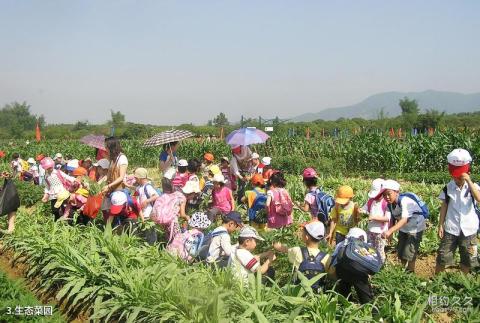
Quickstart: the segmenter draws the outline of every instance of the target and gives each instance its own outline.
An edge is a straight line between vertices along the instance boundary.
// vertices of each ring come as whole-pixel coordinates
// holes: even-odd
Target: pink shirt
[[[225,186],[218,191],[215,189],[213,190],[212,195],[213,203],[213,207],[217,208],[224,214],[228,213],[228,212],[232,211],[231,204],[231,190],[227,187]]]
[[[310,213],[313,217],[316,217],[318,214],[318,205],[317,205],[315,189],[313,189],[307,193],[304,199],[305,202],[309,205],[309,209]]]

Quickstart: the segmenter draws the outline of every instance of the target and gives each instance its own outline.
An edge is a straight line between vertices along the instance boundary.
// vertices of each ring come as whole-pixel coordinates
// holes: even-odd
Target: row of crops
[[[414,173],[417,179],[423,175],[427,180],[432,177],[431,173],[438,173],[446,170],[446,156],[452,149],[460,147],[469,150],[474,157],[480,155],[480,141],[476,133],[450,131],[443,133],[438,133],[433,136],[421,135],[402,138],[391,138],[382,134],[366,133],[340,138],[323,138],[308,140],[301,138],[277,137],[273,136],[265,145],[258,145],[252,148],[262,155],[267,155],[273,157],[273,162],[276,167],[291,173],[300,173],[304,167],[313,165],[326,174],[338,174],[351,175],[359,172],[363,173],[370,172],[385,174],[397,174]],[[22,141],[0,141],[0,149],[9,153],[18,152],[25,157],[35,156],[40,153],[52,155],[58,152],[79,158],[93,155],[93,149],[72,140],[49,140],[38,143],[31,143],[27,145]],[[196,139],[183,141],[180,147],[179,154],[184,159],[200,158],[208,151],[219,157],[229,154],[229,147],[222,141],[200,142]],[[142,140],[123,140],[122,146],[132,164],[153,167],[157,166],[158,156],[161,148],[142,148]],[[474,162],[474,172],[478,169]],[[442,176],[440,180],[446,179]]]
[[[470,322],[479,317],[480,293],[480,275],[467,276],[457,273],[446,273],[428,280],[406,273],[396,265],[388,264],[372,281],[376,295],[376,303],[362,306],[349,302],[341,296],[332,291],[313,297],[306,281],[302,287],[291,285],[291,268],[285,256],[279,256],[274,265],[277,272],[276,284],[267,288],[254,279],[249,288],[242,288],[228,271],[217,272],[199,265],[188,266],[166,254],[161,246],[148,246],[135,236],[115,235],[108,229],[104,231],[100,222],[88,227],[75,227],[52,221],[48,206],[39,204],[31,215],[23,208],[19,211],[16,233],[3,238],[3,251],[13,252],[13,262],[27,264],[26,277],[32,281],[35,293],[54,298],[67,309],[71,320],[79,315],[102,321],[129,321],[133,322],[168,321],[191,321],[196,322],[243,321],[273,322],[296,321],[366,321],[382,319],[393,322],[419,321],[422,316],[425,321],[437,321],[437,311],[444,311],[459,321]],[[424,197],[433,213],[420,250],[422,255],[431,254],[439,246],[435,228],[438,220],[438,202],[435,197],[442,185],[427,185],[420,183],[403,183],[405,190],[414,191]],[[300,244],[297,237],[298,224],[307,219],[307,215],[295,209],[295,225],[286,229],[273,231],[264,234],[266,241],[259,246],[259,252],[269,249],[273,241],[281,241],[290,245]],[[327,177],[322,179],[322,184],[330,193],[340,184],[350,184],[356,191],[355,201],[360,203],[365,201],[370,182],[363,179],[349,179],[341,177]],[[288,187],[294,200],[301,201],[305,193],[299,176],[288,176]],[[432,301],[436,296],[451,300],[460,298],[462,306],[442,308]],[[365,218],[360,226],[367,225]]]

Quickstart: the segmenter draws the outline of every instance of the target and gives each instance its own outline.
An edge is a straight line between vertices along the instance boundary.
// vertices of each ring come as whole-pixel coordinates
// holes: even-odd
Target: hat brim
[[[57,200],[55,204],[54,203],[54,208],[60,208],[67,198],[63,199]]]
[[[113,215],[117,215],[121,213],[124,207],[124,205],[112,205],[110,209],[110,213]]]
[[[350,200],[350,198],[335,198],[335,203],[342,205],[348,203]]]
[[[368,197],[371,198],[376,198],[383,193],[383,190],[371,190],[370,192],[369,190]]]

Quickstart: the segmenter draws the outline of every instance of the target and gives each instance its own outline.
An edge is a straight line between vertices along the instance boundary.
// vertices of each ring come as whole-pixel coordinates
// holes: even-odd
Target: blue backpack
[[[399,207],[401,207],[401,202],[404,197],[406,197],[410,198],[415,201],[422,211],[414,214],[422,214],[425,219],[428,219],[430,214],[427,204],[419,197],[415,194],[410,192],[407,192],[399,194],[398,203]],[[389,204],[388,207],[389,211],[392,212],[393,208],[391,204]]]
[[[202,242],[202,246],[198,249],[197,255],[198,259],[202,260],[206,260],[209,256],[209,249],[213,238],[224,234],[228,234],[228,232],[223,230],[221,231],[213,232],[213,231],[206,235],[203,240]]]
[[[351,237],[343,241],[343,245],[339,246],[338,252],[335,256],[335,258],[332,262],[336,267],[340,268],[348,274],[354,275],[372,275],[380,271],[383,264],[382,260],[378,251],[369,244],[360,239]]]
[[[316,256],[310,255],[306,247],[300,247],[303,259],[299,266],[298,271],[302,273],[307,279],[311,279],[320,274],[326,272],[325,268],[322,261],[326,254],[320,251]],[[315,282],[311,287],[315,292],[318,292],[324,284],[325,279],[322,277]],[[298,277],[295,281],[296,285],[300,283]]]
[[[329,214],[331,210],[334,206],[335,202],[334,198],[330,195],[324,192],[319,188],[318,187],[315,191],[315,195],[316,203],[318,208],[318,212],[317,216],[320,221],[325,223],[327,222],[329,218]]]
[[[262,210],[264,210],[266,206],[267,196],[267,195],[258,191],[254,187],[253,192],[255,192],[256,196],[252,205],[248,210],[248,216],[250,221],[254,221],[257,217],[257,213]]]

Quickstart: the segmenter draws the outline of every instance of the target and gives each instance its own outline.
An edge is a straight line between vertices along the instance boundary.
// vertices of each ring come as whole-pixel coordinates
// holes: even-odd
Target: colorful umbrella
[[[251,127],[243,128],[234,131],[229,134],[226,138],[226,143],[232,146],[245,146],[253,144],[265,143],[269,136],[264,132],[258,129]]]
[[[96,148],[103,150],[107,150],[105,148],[105,136],[101,135],[95,135],[91,134],[81,138],[80,141],[81,142],[91,147]]]
[[[144,143],[144,147],[150,147],[159,146],[165,144],[182,140],[193,136],[195,135],[191,132],[186,130],[169,130],[160,133],[145,141]]]

